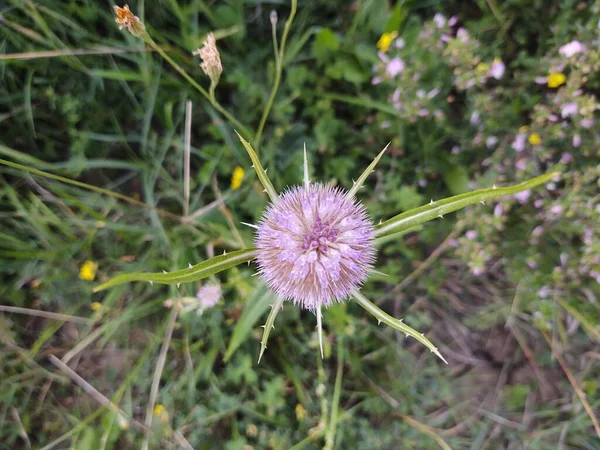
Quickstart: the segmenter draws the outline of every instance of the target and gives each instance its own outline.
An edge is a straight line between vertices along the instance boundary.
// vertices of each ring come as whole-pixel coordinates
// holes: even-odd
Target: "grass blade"
[[[500,197],[510,195],[527,190],[550,181],[553,178],[560,175],[557,171],[540,176],[519,184],[507,187],[476,190],[468,193],[458,195],[434,202],[402,213],[376,226],[376,235],[378,238],[402,231],[406,229],[429,221],[437,218],[441,218],[446,214],[456,211],[470,205],[480,203]]]
[[[248,339],[254,327],[260,318],[273,303],[275,299],[275,295],[262,284],[259,284],[252,297],[248,301],[240,318],[236,324],[222,362],[228,362],[235,352],[244,341]]]
[[[249,142],[248,142],[236,131],[238,137],[244,146],[250,157],[252,161],[253,165],[258,177],[266,192],[270,198],[272,203],[277,203],[278,199],[278,195],[266,173],[266,170],[262,166],[258,157],[255,151]]]
[[[97,292],[122,284],[134,281],[147,281],[152,283],[167,284],[175,284],[193,282],[203,279],[222,271],[254,259],[255,255],[255,249],[249,248],[217,256],[188,268],[168,273],[129,273],[119,275],[96,287],[93,292]]]
[[[370,301],[363,295],[359,291],[355,290],[352,294],[359,304],[362,307],[379,321],[403,333],[407,336],[411,336],[420,342],[428,348],[447,364],[447,361],[442,356],[432,342],[427,339],[424,335],[411,327],[403,323],[401,319],[397,319],[389,315]]]

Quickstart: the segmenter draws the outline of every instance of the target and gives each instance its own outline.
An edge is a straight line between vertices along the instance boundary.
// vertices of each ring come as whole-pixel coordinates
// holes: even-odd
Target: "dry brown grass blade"
[[[586,398],[586,395],[580,387],[561,354],[556,350],[552,340],[546,331],[541,331],[544,337],[551,349],[552,354],[555,356],[581,402],[593,425],[597,435],[600,439],[600,424]]]

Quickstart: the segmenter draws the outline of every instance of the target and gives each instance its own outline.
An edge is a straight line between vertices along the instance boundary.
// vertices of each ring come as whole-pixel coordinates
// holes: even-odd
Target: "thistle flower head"
[[[133,35],[137,37],[142,37],[145,32],[145,27],[141,20],[131,12],[128,5],[122,6],[124,7],[114,6],[114,10],[116,15],[115,22],[119,25],[119,29],[127,28],[129,32]]]
[[[210,79],[212,84],[216,86],[223,70],[219,52],[216,46],[216,41],[213,33],[209,33],[203,43],[203,47],[194,51],[193,55],[199,55],[202,60],[201,67],[203,71]]]
[[[337,301],[341,301],[365,281],[375,260],[374,237],[374,226],[368,218],[365,208],[351,196],[347,196],[343,190],[320,184],[308,183],[293,188],[279,196],[278,201],[267,208],[258,226],[255,241],[260,277],[280,296],[297,304],[306,309],[314,311],[322,304],[328,306]]]

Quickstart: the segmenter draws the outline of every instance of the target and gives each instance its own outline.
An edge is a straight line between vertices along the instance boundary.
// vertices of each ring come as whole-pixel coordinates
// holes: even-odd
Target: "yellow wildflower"
[[[553,72],[548,75],[547,79],[547,83],[548,87],[552,88],[556,88],[560,86],[565,83],[566,79],[566,77],[563,73],[557,72]]]
[[[165,409],[163,405],[159,403],[157,404],[156,404],[153,410],[154,415],[157,416],[161,416],[163,413]]]
[[[489,66],[488,64],[484,62],[481,62],[477,65],[476,69],[478,73],[481,73],[486,72],[489,70]]]
[[[233,172],[231,179],[231,189],[236,190],[240,188],[244,175],[244,171],[242,167],[238,166],[236,166]]]
[[[90,308],[94,311],[100,311],[98,310],[102,309],[102,304],[98,302],[92,302],[94,303],[90,304]]]
[[[388,51],[393,41],[398,35],[397,31],[392,31],[394,32],[383,33],[378,41],[376,45],[378,49],[384,52]]]
[[[81,265],[80,269],[79,278],[86,281],[92,281],[95,279],[97,270],[98,268],[98,264],[92,261],[88,260]]]
[[[541,138],[539,134],[535,132],[534,132],[532,133],[531,133],[528,139],[529,143],[532,145],[537,146],[541,144],[542,142]]]
[[[137,37],[142,37],[145,33],[145,27],[138,17],[133,14],[130,10],[128,5],[123,6],[125,7],[114,6],[114,10],[116,15],[115,22],[119,25],[119,29],[127,28],[129,32],[133,35]]]
[[[169,415],[168,413],[162,404],[158,403],[159,404],[156,404],[153,410],[153,414],[160,419],[163,424],[164,424],[168,423],[169,419]]]
[[[295,410],[296,416],[298,421],[302,421],[305,416],[306,416],[307,412],[304,408],[302,404],[298,403],[295,408]]]

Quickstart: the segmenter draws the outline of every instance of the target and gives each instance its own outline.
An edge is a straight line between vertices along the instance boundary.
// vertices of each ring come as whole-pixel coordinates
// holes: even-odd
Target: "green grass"
[[[548,38],[551,24],[521,24],[521,12],[533,13],[527,4],[400,2],[393,10],[381,1],[357,1],[352,10],[332,1],[300,3],[292,25],[286,25],[291,5],[279,2],[138,2],[129,6],[142,18],[157,47],[153,48],[118,28],[108,5],[93,1],[28,2],[12,0],[0,8],[0,364],[0,449],[25,448],[119,449],[148,448],[240,449],[397,448],[437,449],[555,448],[559,441],[567,448],[598,448],[592,421],[575,389],[582,391],[593,413],[598,414],[597,304],[570,297],[539,305],[535,288],[520,284],[502,266],[484,277],[474,277],[444,239],[472,215],[493,217],[493,206],[477,205],[468,213],[431,222],[391,240],[382,240],[377,269],[386,275],[374,275],[363,291],[368,299],[427,335],[450,363],[445,365],[420,344],[370,318],[353,300],[324,310],[324,360],[320,355],[315,316],[286,302],[270,334],[268,348],[257,365],[266,313],[275,299],[246,263],[211,276],[222,284],[222,301],[201,315],[165,307],[165,302],[195,295],[198,284],[127,283],[94,294],[93,288],[122,273],[174,271],[252,246],[253,230],[240,223],[257,221],[269,200],[235,131],[252,143],[276,190],[303,182],[303,142],[310,152],[310,180],[333,180],[347,189],[390,140],[391,146],[359,194],[375,220],[386,220],[408,209],[458,193],[442,175],[453,136],[425,125],[404,123],[370,79],[379,35],[387,29],[403,29],[442,8],[455,13],[516,60],[516,47],[535,60],[538,45],[559,46]],[[154,50],[160,49],[203,90],[210,84],[192,53],[210,30],[216,33],[224,71],[212,102]],[[185,101],[192,100],[189,215],[185,215]],[[473,152],[460,161],[461,173],[482,188],[495,182],[480,178],[482,156]],[[95,282],[79,279],[79,268],[88,259],[100,264]],[[269,11],[278,11],[279,54],[275,60]],[[417,172],[428,163],[434,172],[426,189],[417,189]],[[237,164],[246,170],[241,189],[230,189],[230,178]],[[518,249],[528,245],[523,232],[503,233]],[[581,245],[556,235],[559,253]],[[565,28],[571,13],[567,4],[554,23]],[[528,307],[553,317],[551,331]],[[385,119],[395,122],[385,133],[377,125]],[[232,124],[222,112],[226,109],[244,128]],[[570,376],[551,353],[560,352]],[[154,414],[152,404],[164,405],[164,414]],[[519,210],[512,219],[523,226]],[[55,360],[62,360],[80,379]]]

